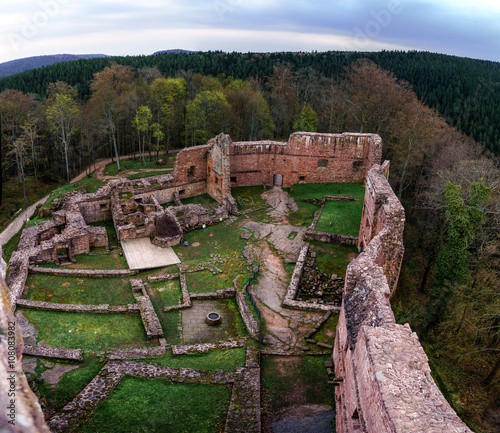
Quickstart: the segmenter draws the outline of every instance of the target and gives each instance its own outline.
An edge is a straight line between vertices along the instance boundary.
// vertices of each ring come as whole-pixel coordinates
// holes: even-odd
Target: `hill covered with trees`
[[[252,78],[265,86],[276,65],[286,63],[297,79],[302,82],[320,77],[337,80],[343,78],[345,66],[361,58],[368,58],[384,69],[390,71],[400,80],[407,81],[424,103],[439,111],[448,123],[482,144],[484,148],[500,155],[500,134],[497,127],[500,122],[500,63],[476,60],[426,52],[383,51],[379,52],[331,52],[305,53],[230,53],[216,52],[180,53],[161,53],[149,56],[134,56],[92,59],[61,63],[29,71],[0,80],[0,91],[6,89],[16,89],[28,94],[36,94],[45,97],[49,84],[60,80],[76,87],[80,99],[87,100],[91,94],[90,84],[95,73],[103,70],[112,61],[138,70],[155,66],[164,76],[173,77],[195,73],[246,80]]]
[[[0,63],[0,78],[2,78],[15,74],[61,62],[64,62],[81,59],[87,59],[99,57],[110,57],[102,54],[77,55],[67,54],[59,54],[57,55],[52,55],[36,56],[13,60],[11,61]]]
[[[483,147],[487,144],[498,153],[498,140],[479,143],[451,126],[446,110],[459,121],[468,106],[469,126],[486,125],[476,112],[482,102],[486,107],[482,114],[492,120],[498,103],[498,64],[423,53],[382,53],[371,53],[375,60],[362,57],[360,53],[262,54],[192,53],[123,58],[119,63],[105,59],[79,60],[40,69],[1,80],[0,104],[3,162],[2,179],[14,184],[19,201],[13,210],[2,203],[4,213],[15,212],[20,206],[27,178],[37,181],[64,179],[92,165],[97,158],[139,153],[141,161],[160,150],[199,145],[220,132],[229,133],[234,140],[286,139],[292,131],[346,132],[376,132],[383,138],[383,157],[391,160],[389,181],[406,210],[405,239],[406,251],[397,293],[392,301],[398,323],[409,323],[418,334],[428,354],[435,379],[454,408],[477,432],[499,431],[498,412],[500,385],[500,291],[498,286],[500,239],[500,174],[497,157]],[[392,64],[392,68],[381,68],[382,61]],[[425,104],[433,100],[440,111]],[[494,122],[492,136],[499,133]],[[416,80],[401,80],[403,74]],[[7,89],[17,83],[20,90]],[[210,76],[195,70],[210,71]],[[159,62],[151,67],[152,58]]]

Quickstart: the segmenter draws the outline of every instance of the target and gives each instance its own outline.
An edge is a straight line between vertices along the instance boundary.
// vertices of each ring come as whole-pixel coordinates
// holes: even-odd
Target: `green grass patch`
[[[239,211],[243,211],[251,209],[257,209],[263,207],[268,207],[267,202],[260,196],[265,191],[262,186],[246,186],[244,187],[237,187],[231,188],[231,193],[237,202]]]
[[[73,431],[80,433],[92,433],[99,432],[114,433],[186,432],[211,433],[223,431],[231,394],[231,387],[222,385],[218,386],[195,384],[172,383],[168,381],[146,379],[126,376],[112,393],[92,414],[90,418]]]
[[[339,276],[345,276],[347,265],[358,255],[358,251],[356,247],[343,246],[323,243],[318,241],[310,241],[310,248],[316,252],[316,263],[321,272],[328,274],[336,274]]]
[[[202,354],[192,354],[185,356],[177,357],[170,355],[160,358],[156,358],[143,361],[144,362],[151,362],[163,367],[178,368],[188,368],[205,370],[228,369],[234,369],[238,367],[244,367],[246,362],[246,347],[227,350],[217,350]]]
[[[149,286],[148,293],[163,330],[165,338],[169,344],[182,344],[179,327],[181,326],[180,311],[176,310],[165,312],[163,311],[164,307],[169,306],[178,305],[182,295],[179,278],[178,279],[157,283],[150,283]]]
[[[149,286],[148,292],[151,298],[153,298],[158,301],[158,306],[162,308],[167,306],[171,306],[178,305],[182,298],[182,293],[179,279],[174,279],[156,283],[150,283]]]
[[[358,236],[361,222],[363,207],[363,201],[327,201],[321,213],[320,217],[316,226],[315,231],[341,234],[351,236]]]
[[[57,365],[78,365],[78,368],[67,372],[61,377],[58,383],[54,386],[41,382],[38,386],[37,394],[42,405],[48,405],[52,410],[56,412],[63,408],[68,403],[75,398],[78,393],[82,391],[85,387],[99,372],[102,369],[103,365],[99,359],[95,357],[86,357],[83,363],[79,364],[68,361],[57,361]],[[39,367],[36,368],[39,372],[41,359],[39,357]],[[47,370],[46,366],[43,370]],[[49,361],[54,362],[54,360]]]
[[[26,283],[28,290],[27,300],[69,304],[84,304],[97,305],[101,304],[120,305],[130,304],[135,302],[128,279],[114,278],[87,278],[37,274],[29,274]]]
[[[289,238],[287,239],[294,240],[298,233],[297,231],[291,231],[287,237]]]
[[[225,289],[232,286],[232,276],[236,277],[238,269],[234,270],[228,265],[228,270],[230,271],[230,275],[226,274],[222,274],[213,275],[211,271],[207,270],[186,274],[186,278],[188,289],[190,293],[205,293],[214,292],[221,289]],[[244,267],[241,263],[240,267]],[[244,273],[242,269],[240,273]]]
[[[220,206],[219,203],[208,194],[204,194],[197,196],[188,198],[184,198],[181,200],[183,204],[198,204],[203,206],[204,207],[213,211],[216,208]]]
[[[50,207],[53,201],[59,198],[66,193],[74,190],[85,189],[88,193],[92,193],[97,191],[101,187],[105,185],[105,182],[99,180],[93,177],[86,176],[79,181],[74,183],[66,184],[54,190],[49,198],[43,207]]]
[[[13,236],[8,242],[1,246],[2,247],[3,255],[3,259],[4,259],[6,263],[8,263],[11,257],[13,252],[17,250],[20,239],[24,226],[20,231]]]
[[[22,309],[23,313],[38,331],[37,342],[43,341],[53,347],[70,348],[93,352],[116,348],[154,346],[155,344],[147,340],[143,324],[139,315],[103,314],[85,314]]]
[[[364,198],[364,185],[355,183],[325,183],[321,184],[298,184],[293,186],[292,191],[286,189],[293,198],[297,204],[298,208],[298,212],[291,212],[288,217],[290,224],[298,226],[309,226],[314,218],[314,213],[319,210],[318,205],[302,201],[304,198],[321,198],[325,195],[333,195],[352,196],[356,199],[361,201],[361,208]],[[359,230],[359,222],[358,224],[358,232]]]
[[[322,361],[331,359],[327,356],[323,357],[319,356],[286,357],[266,356],[261,361],[261,380],[262,400],[264,412],[271,415],[287,407],[304,404],[325,404],[333,406],[333,388],[327,384],[328,377]]]
[[[334,343],[339,316],[338,314],[333,314],[327,321],[327,322],[323,324],[319,331],[312,337],[319,342],[333,345]]]

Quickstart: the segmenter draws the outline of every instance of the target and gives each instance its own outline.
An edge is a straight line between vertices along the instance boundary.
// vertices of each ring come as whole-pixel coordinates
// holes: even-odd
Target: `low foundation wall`
[[[332,233],[312,231],[313,230],[307,230],[304,235],[304,239],[309,240],[313,240],[331,244],[347,246],[358,246],[358,237],[354,236],[350,236]]]
[[[29,266],[29,272],[35,274],[58,275],[71,276],[75,276],[87,278],[119,277],[123,277],[135,275],[140,271],[136,270],[125,269],[113,270],[89,270],[75,269],[53,268],[48,268],[33,266]]]

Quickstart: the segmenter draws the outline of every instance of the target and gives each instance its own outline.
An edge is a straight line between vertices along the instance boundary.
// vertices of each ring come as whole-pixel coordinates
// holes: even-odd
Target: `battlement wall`
[[[404,210],[391,188],[385,176],[388,166],[375,165],[368,173],[366,180],[365,202],[359,239],[360,247],[363,251],[348,267],[333,356],[335,366],[336,404],[336,416],[337,432],[342,433],[366,432],[371,433],[385,432],[389,433],[436,432],[470,432],[469,428],[458,417],[439,390],[431,375],[428,360],[416,334],[406,325],[396,324],[390,303],[390,298],[396,287],[404,251],[403,240]]]

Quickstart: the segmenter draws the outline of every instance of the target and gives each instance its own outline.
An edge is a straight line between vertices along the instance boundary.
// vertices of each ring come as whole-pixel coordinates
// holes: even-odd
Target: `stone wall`
[[[432,379],[427,358],[416,335],[409,326],[396,324],[390,303],[390,297],[396,286],[404,250],[403,243],[404,211],[385,177],[387,165],[381,166],[375,165],[369,172],[366,180],[365,205],[359,239],[363,252],[348,266],[333,355],[336,378],[332,381],[336,387],[336,415],[337,433],[365,432],[369,433],[392,432],[408,433],[417,432],[471,432],[452,409]]]
[[[377,134],[368,134],[347,133],[339,134],[327,134],[298,132],[291,135],[288,143],[274,142],[234,142],[230,148],[231,160],[231,186],[237,186],[256,185],[260,184],[273,185],[275,180],[275,175],[282,175],[283,186],[289,186],[299,183],[350,182],[363,182],[367,172],[374,163],[379,163],[381,158],[382,140]]]
[[[11,296],[2,275],[0,279],[0,404],[2,408],[0,418],[0,431],[14,433],[51,433],[46,425],[36,397],[31,390],[22,368],[23,341],[21,328],[16,321],[8,300]],[[0,259],[2,254],[0,248]]]

